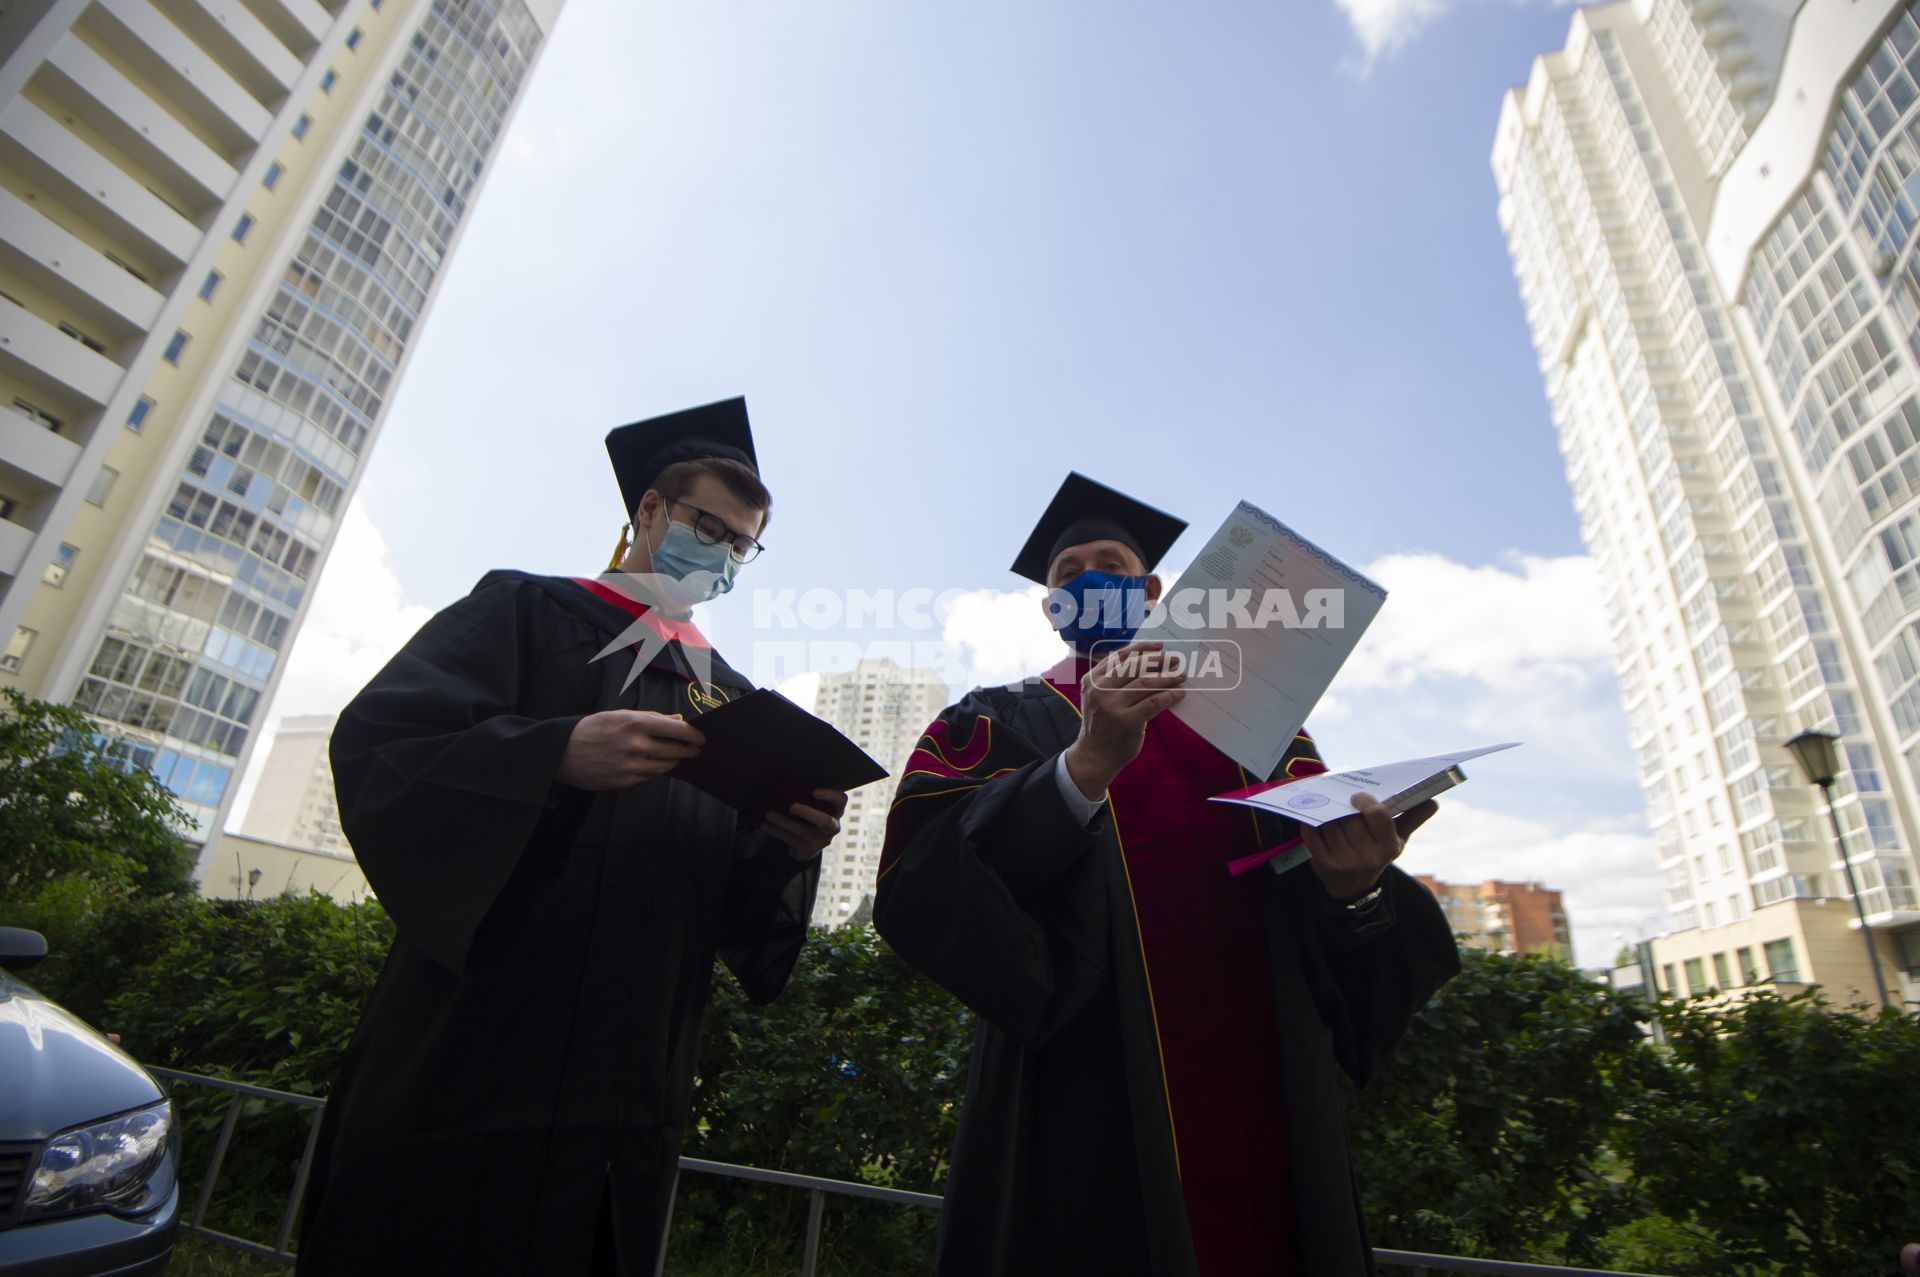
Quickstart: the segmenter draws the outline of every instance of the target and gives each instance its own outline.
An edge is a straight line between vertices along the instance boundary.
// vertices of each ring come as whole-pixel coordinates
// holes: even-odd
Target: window
[[[1679,993],[1676,979],[1675,968],[1671,963],[1662,965],[1663,982],[1665,990],[1669,993]]]
[[[1784,939],[1767,942],[1763,947],[1773,982],[1798,983],[1800,979],[1791,940]]]
[[[47,584],[57,587],[62,586],[66,577],[71,570],[79,552],[78,548],[68,543],[61,543],[53,559],[46,567],[43,578]]]
[[[0,520],[10,520],[18,507],[18,503],[13,499],[0,495]]]
[[[199,290],[198,295],[202,301],[211,301],[223,279],[222,275],[217,271],[210,271]]]
[[[293,127],[292,134],[295,140],[303,140],[311,126],[312,120],[310,115],[303,113],[298,119]]]
[[[1743,985],[1759,984],[1760,974],[1754,963],[1751,947],[1741,947],[1736,950],[1736,961]]]
[[[44,409],[21,397],[14,397],[13,402],[14,408],[38,424],[51,431],[57,433],[63,425],[62,421]]]
[[[1700,958],[1685,959],[1685,968],[1689,995],[1697,996],[1707,991],[1708,985],[1705,973],[1704,960]]]
[[[1717,987],[1727,989],[1735,987],[1735,983],[1731,977],[1727,954],[1721,952],[1712,955],[1712,961]]]
[[[357,27],[350,32],[346,42],[346,48],[351,51],[357,49],[358,45],[363,37],[363,33],[361,29]]]
[[[232,236],[235,242],[244,244],[254,224],[254,218],[249,214],[242,214],[236,223]]]
[[[91,485],[86,500],[98,506],[104,506],[119,474],[117,470],[103,465]]]
[[[180,358],[190,339],[189,335],[182,330],[176,330],[175,334],[170,338],[162,357],[169,363],[177,366]]]
[[[58,328],[64,334],[79,342],[88,349],[98,354],[105,354],[106,348],[104,344],[88,335],[69,323],[63,321],[58,324]]]
[[[262,186],[268,190],[274,189],[284,172],[284,167],[278,161],[270,163],[262,178]]]
[[[155,401],[149,397],[141,396],[132,407],[126,422],[126,427],[137,432],[141,430],[149,414],[155,405]]]
[[[337,80],[337,73],[334,69],[330,68],[324,73],[319,87],[323,93],[329,93]]]
[[[21,667],[37,636],[37,631],[22,626],[17,628],[0,659],[0,672],[17,672]]]

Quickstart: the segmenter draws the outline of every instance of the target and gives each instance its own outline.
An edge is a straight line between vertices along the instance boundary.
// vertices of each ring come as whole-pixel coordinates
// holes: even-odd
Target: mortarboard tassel
[[[633,526],[629,523],[623,525],[619,543],[608,565],[608,571],[619,569],[630,549],[632,544],[631,532]]]

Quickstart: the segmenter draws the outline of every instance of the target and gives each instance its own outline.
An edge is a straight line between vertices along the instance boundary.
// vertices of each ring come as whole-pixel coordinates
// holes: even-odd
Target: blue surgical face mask
[[[651,551],[652,572],[686,586],[673,601],[680,606],[686,607],[715,598],[731,589],[739,566],[725,543],[707,544],[699,539],[691,526],[669,519],[661,544]]]
[[[1050,618],[1062,637],[1082,653],[1091,653],[1096,644],[1123,644],[1131,640],[1142,626],[1147,610],[1147,577],[1117,574],[1087,569],[1056,588],[1050,601]]]

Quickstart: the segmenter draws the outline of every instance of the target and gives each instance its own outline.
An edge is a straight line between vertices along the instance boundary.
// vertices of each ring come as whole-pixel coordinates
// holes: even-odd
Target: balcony
[[[256,144],[272,124],[273,114],[250,95],[246,88],[147,0],[99,0],[82,19],[91,34],[114,49],[176,107],[231,154]]]
[[[0,466],[25,476],[33,482],[51,488],[62,488],[71,476],[80,455],[80,445],[11,407],[3,407],[0,411]]]
[[[193,205],[197,213],[220,206],[232,190],[238,177],[234,167],[83,40],[70,34],[55,49],[46,64],[43,82],[47,94],[167,185],[176,199]]]
[[[215,56],[256,101],[275,106],[284,98],[304,67],[259,19],[236,0],[157,0],[155,7],[200,46]]]
[[[0,297],[0,367],[31,385],[52,389],[56,395],[75,396],[94,406],[105,405],[123,374],[121,366],[63,334],[57,328],[9,300]]]
[[[14,98],[0,113],[0,158],[21,168],[31,179],[80,213],[173,265],[183,265],[199,245],[203,232],[196,226],[39,107],[22,98]]]
[[[313,0],[263,0],[252,7],[255,14],[281,44],[303,59],[324,37],[331,22],[330,14]]]
[[[156,320],[165,298],[14,194],[0,188],[0,263],[50,294],[64,298],[90,317],[103,317],[128,335],[149,331]]]
[[[0,519],[0,576],[17,578],[34,538],[34,532],[8,519]]]

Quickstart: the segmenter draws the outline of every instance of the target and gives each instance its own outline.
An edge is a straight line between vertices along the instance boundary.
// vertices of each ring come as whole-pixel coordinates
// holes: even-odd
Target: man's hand
[[[1311,857],[1311,866],[1328,894],[1340,904],[1352,903],[1373,889],[1386,869],[1402,852],[1407,838],[1437,811],[1437,803],[1430,799],[1395,818],[1382,803],[1369,794],[1359,793],[1352,800],[1357,813],[1317,826],[1303,826],[1302,840]]]
[[[844,812],[848,799],[846,792],[822,788],[812,791],[818,806],[799,803],[792,804],[786,813],[771,810],[766,817],[764,826],[768,833],[787,846],[789,856],[798,861],[810,860],[818,856],[840,831],[839,816]]]
[[[1158,640],[1137,641],[1103,659],[1081,682],[1081,723],[1078,737],[1065,752],[1066,768],[1077,789],[1090,801],[1100,800],[1120,771],[1137,756],[1142,747],[1147,722],[1159,712],[1176,704],[1184,697],[1185,674],[1146,673],[1147,668],[1159,669],[1157,663],[1139,661],[1131,678],[1118,674],[1119,667],[1144,653],[1161,651],[1163,645]]]
[[[625,788],[669,772],[681,761],[695,756],[705,741],[704,735],[677,715],[622,709],[596,713],[582,717],[572,731],[555,778],[579,789],[597,791]]]

